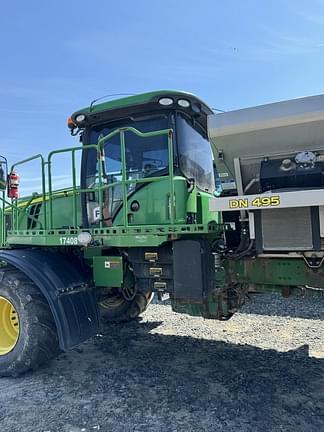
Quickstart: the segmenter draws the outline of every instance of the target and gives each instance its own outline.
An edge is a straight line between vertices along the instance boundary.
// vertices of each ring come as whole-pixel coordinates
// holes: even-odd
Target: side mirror
[[[4,157],[0,156],[0,191],[5,191],[7,188],[7,161]]]

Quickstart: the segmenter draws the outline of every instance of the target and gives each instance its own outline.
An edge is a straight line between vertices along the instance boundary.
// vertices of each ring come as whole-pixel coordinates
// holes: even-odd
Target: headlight
[[[84,114],[80,114],[76,116],[75,120],[77,123],[81,123],[85,121],[86,117]]]
[[[172,100],[174,99],[170,98],[165,97],[158,100],[159,104],[165,106],[172,105],[174,101]]]
[[[77,236],[78,244],[79,242],[82,246],[86,246],[91,242],[92,238],[91,234],[88,232],[82,232]]]
[[[186,108],[190,107],[190,102],[188,100],[184,99],[179,99],[177,103],[178,103],[178,105],[184,108]]]

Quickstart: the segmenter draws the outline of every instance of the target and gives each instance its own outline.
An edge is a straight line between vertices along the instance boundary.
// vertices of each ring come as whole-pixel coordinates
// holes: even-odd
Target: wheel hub
[[[19,318],[17,313],[13,305],[9,300],[5,298],[0,296],[0,356],[5,355],[12,351],[16,345],[19,337]]]
[[[125,299],[120,295],[114,295],[112,296],[108,296],[102,299],[99,303],[103,308],[112,310],[117,308],[121,306],[125,303]]]

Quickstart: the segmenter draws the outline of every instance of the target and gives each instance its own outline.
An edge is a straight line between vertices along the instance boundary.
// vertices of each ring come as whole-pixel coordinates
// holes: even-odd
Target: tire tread
[[[20,345],[18,342],[16,346],[8,355],[0,356],[0,376],[17,376],[31,369],[35,370],[43,363],[57,356],[59,352],[59,346],[56,326],[49,306],[45,298],[37,286],[27,277],[20,271],[12,267],[8,267],[2,270],[4,273],[0,285],[0,295],[2,293],[10,298],[14,295],[15,298],[19,300],[19,305],[24,314],[28,326],[30,331],[27,338],[26,336]],[[5,358],[10,355],[10,362]]]

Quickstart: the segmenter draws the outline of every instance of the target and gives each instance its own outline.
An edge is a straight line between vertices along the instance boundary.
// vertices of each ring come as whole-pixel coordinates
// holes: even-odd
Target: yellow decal
[[[232,208],[247,208],[248,206],[248,199],[233,199],[229,201],[229,207]]]
[[[280,204],[280,196],[261,196],[254,198],[249,204],[249,200],[248,198],[232,199],[229,200],[229,208],[234,209],[242,209],[250,207],[248,206],[260,208],[261,207],[272,207],[279,206]]]
[[[280,205],[280,196],[274,196],[268,197],[264,196],[266,197],[258,197],[253,199],[251,203],[252,206],[257,207],[271,207]]]

